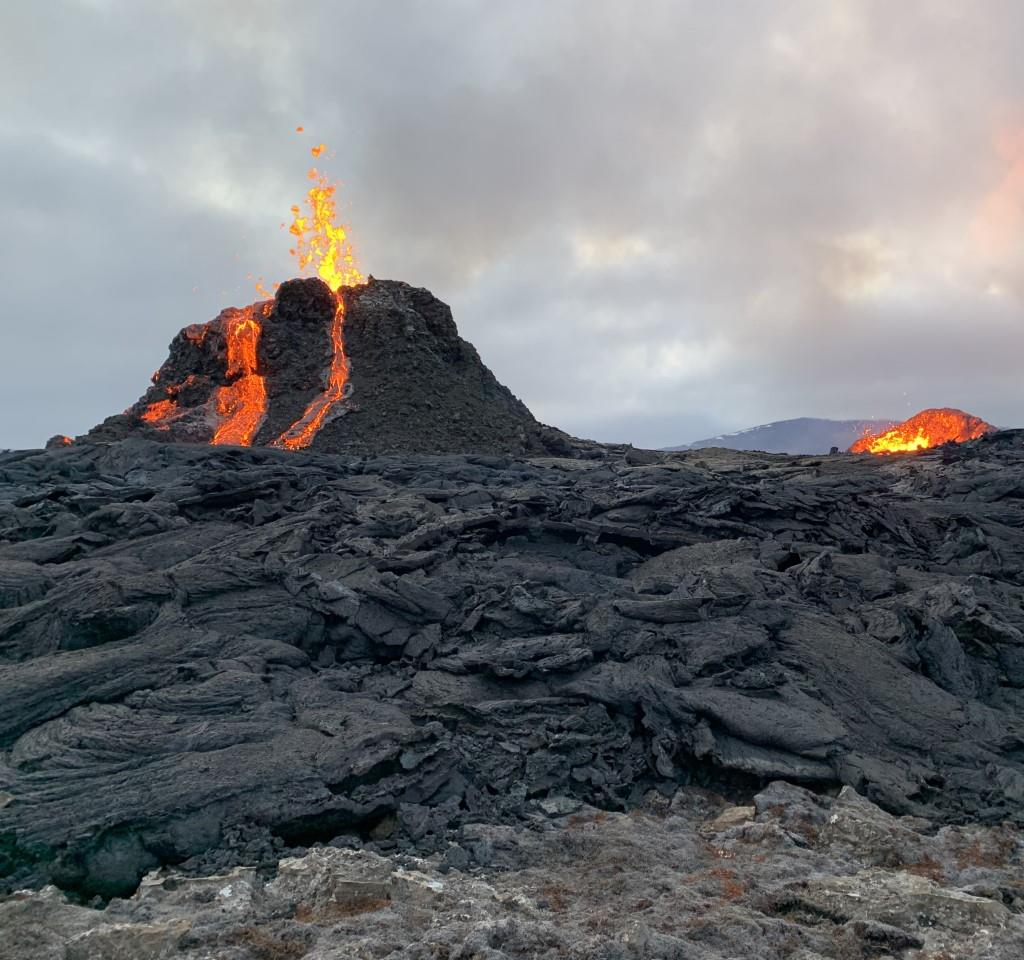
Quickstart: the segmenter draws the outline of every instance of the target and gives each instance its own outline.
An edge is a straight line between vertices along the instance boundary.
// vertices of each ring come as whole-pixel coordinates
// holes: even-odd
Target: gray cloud
[[[584,435],[660,446],[787,416],[900,416],[934,404],[959,405],[1003,425],[1023,423],[1017,369],[1024,346],[1024,67],[1014,43],[1024,29],[1024,8],[1011,0],[886,3],[881,0],[732,0],[727,4],[652,0],[638,7],[597,0],[322,2],[69,2],[6,8],[0,16],[0,259],[5,279],[0,365],[0,446],[36,445],[55,432],[77,433],[136,399],[178,328],[254,298],[250,273],[281,280],[293,273],[280,223],[304,191],[309,144],[324,140],[332,150],[324,169],[342,181],[341,204],[365,271],[430,287],[452,305],[461,329],[500,377],[544,419]]]

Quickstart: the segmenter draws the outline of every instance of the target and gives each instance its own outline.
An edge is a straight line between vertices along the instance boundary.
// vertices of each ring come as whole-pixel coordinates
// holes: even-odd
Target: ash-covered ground
[[[911,456],[790,457],[709,450],[663,454],[582,444],[563,459],[465,455],[342,456],[130,440],[0,454],[0,874],[7,892],[53,884],[64,890],[15,895],[4,904],[1,925],[17,932],[17,956],[366,957],[853,957],[889,954],[934,959],[1020,956],[1020,834],[1024,800],[1024,432],[1011,432]],[[707,840],[700,831],[727,804],[749,805],[733,826]],[[866,841],[844,836],[860,816],[872,823]]]

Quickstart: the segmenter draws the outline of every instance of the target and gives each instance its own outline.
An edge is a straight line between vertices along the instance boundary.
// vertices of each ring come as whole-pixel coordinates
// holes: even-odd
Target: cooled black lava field
[[[892,813],[950,823],[1024,820],[1024,431],[1006,431],[982,440],[908,456],[799,458],[711,450],[666,454],[582,445],[574,457],[519,459],[503,456],[351,456],[160,443],[138,438],[0,455],[0,873],[8,890],[50,882],[78,895],[128,895],[146,872],[171,863],[196,873],[274,862],[290,849],[345,839],[380,852],[442,850],[474,824],[512,824],[580,802],[626,812],[647,796],[702,784],[740,802],[780,778],[828,795],[847,784]]]

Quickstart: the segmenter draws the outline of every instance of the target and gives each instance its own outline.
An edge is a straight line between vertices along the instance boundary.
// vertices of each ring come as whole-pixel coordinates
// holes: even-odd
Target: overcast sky
[[[452,306],[461,333],[539,418],[580,435],[657,447],[792,416],[903,417],[931,405],[959,406],[1003,426],[1024,425],[1024,56],[1024,4],[1016,0],[643,0],[368,0],[364,2],[259,0],[44,0],[0,6],[0,447],[40,446],[52,433],[78,434],[138,399],[177,329],[256,299],[250,274],[281,281],[294,274],[282,221],[304,192],[311,144],[329,144],[322,168],[341,182],[341,207],[364,272],[427,287]]]

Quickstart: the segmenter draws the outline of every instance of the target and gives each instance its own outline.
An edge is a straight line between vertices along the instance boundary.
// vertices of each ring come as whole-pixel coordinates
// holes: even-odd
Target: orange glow
[[[271,307],[270,303],[261,303],[247,308],[231,321],[225,332],[227,347],[227,375],[236,379],[217,390],[216,411],[224,418],[213,437],[212,444],[250,446],[266,414],[267,399],[264,378],[257,373],[257,350],[261,329],[260,319],[268,314]]]
[[[1024,130],[1010,127],[1000,131],[995,138],[994,146],[997,154],[1006,167],[1000,183],[985,196],[972,226],[972,238],[984,256],[992,258],[1002,258],[1015,249],[1024,223]]]
[[[863,437],[850,447],[850,453],[863,453],[884,454],[919,451],[950,442],[962,442],[979,438],[996,430],[992,426],[979,418],[951,408],[937,408],[923,411],[901,424],[879,435]]]
[[[311,153],[314,158],[318,158],[323,152],[326,148],[325,144],[322,143],[318,145],[311,148]]]
[[[916,434],[910,435],[903,432],[899,428],[896,428],[878,436],[868,438],[866,451],[858,450],[854,452],[886,453],[907,452],[928,448],[934,444],[931,438],[925,434],[923,428],[918,428]]]
[[[304,131],[304,127],[300,125],[295,128],[296,133],[301,133]]]
[[[167,429],[167,425],[163,422],[171,417],[176,411],[177,405],[175,401],[170,399],[164,399],[149,405],[141,415],[141,419],[145,422],[153,424],[162,429]]]

